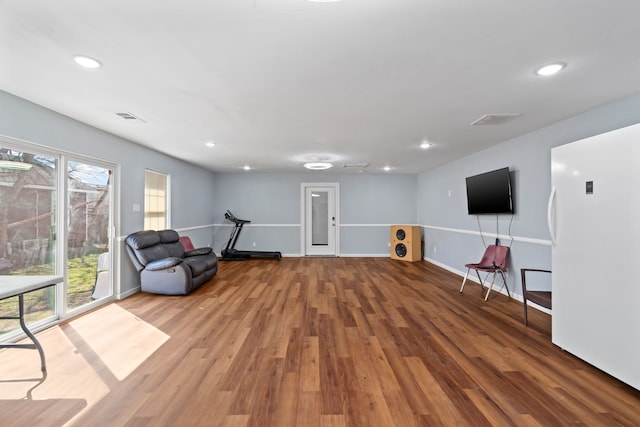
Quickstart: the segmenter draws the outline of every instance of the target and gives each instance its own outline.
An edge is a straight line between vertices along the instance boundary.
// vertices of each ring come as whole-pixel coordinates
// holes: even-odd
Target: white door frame
[[[64,272],[65,279],[61,286],[57,286],[57,308],[60,319],[67,319],[95,308],[117,298],[120,290],[119,273],[120,249],[116,237],[118,235],[120,219],[119,214],[119,188],[118,181],[120,174],[120,169],[118,165],[110,162],[94,159],[79,155],[65,153],[60,155],[60,165],[61,173],[57,176],[61,180],[58,204],[64,211],[64,220],[60,222],[57,232],[59,236],[64,236],[63,240],[59,238],[57,250],[64,256],[57,257],[59,263],[57,271]],[[70,309],[67,304],[68,279],[67,274],[68,254],[67,241],[68,231],[68,221],[67,214],[69,207],[67,166],[70,161],[82,163],[111,170],[109,182],[109,210],[108,241],[109,263],[111,295],[107,297]]]
[[[309,188],[325,188],[334,190],[335,223],[335,227],[333,227],[335,234],[335,253],[328,256],[340,256],[340,225],[339,214],[340,210],[339,201],[339,183],[330,183],[324,182],[322,183],[301,183],[300,212],[300,251],[302,256],[307,256],[306,243],[306,232],[308,224],[307,225],[306,206],[306,190]]]

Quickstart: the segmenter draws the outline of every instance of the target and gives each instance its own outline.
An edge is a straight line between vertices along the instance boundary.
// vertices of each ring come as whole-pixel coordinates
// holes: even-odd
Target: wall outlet
[[[448,190],[448,197],[451,198],[452,196],[452,190]]]
[[[434,254],[437,253],[437,248],[435,245],[433,248],[433,252]]]
[[[252,245],[255,249],[256,246],[256,242],[253,242]]]
[[[141,212],[141,205],[137,203],[134,203],[132,207],[132,209],[133,213],[137,213]]]
[[[388,247],[390,248],[391,247],[391,243],[389,241],[388,243]]]

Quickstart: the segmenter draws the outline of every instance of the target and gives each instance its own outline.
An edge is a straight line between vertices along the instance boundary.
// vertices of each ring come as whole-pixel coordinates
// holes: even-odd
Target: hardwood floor
[[[472,282],[459,294],[461,278],[426,262],[407,263],[383,258],[286,258],[280,261],[221,262],[219,274],[209,283],[187,297],[167,297],[140,293],[38,334],[47,354],[48,377],[39,383],[38,357],[35,351],[7,350],[0,352],[0,426],[325,426],[554,426],[575,425],[602,426],[640,426],[640,393],[550,344],[550,317],[536,310],[529,310],[529,329],[522,324],[522,304],[500,294],[484,303],[479,286]]]

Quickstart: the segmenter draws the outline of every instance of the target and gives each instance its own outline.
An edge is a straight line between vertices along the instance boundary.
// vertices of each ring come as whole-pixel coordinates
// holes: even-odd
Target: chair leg
[[[500,274],[503,281],[503,285],[501,287],[498,291],[499,293],[504,288],[506,288],[508,297],[511,298],[507,283],[506,282],[506,278],[503,271],[501,270],[497,270],[497,271],[493,273],[493,278],[485,297],[485,301],[487,301],[489,296],[489,294],[493,287],[495,280],[496,276],[496,272]]]
[[[466,280],[467,280],[470,269],[471,268],[468,268],[465,275],[459,292],[462,293],[463,291]]]
[[[476,271],[477,278],[478,276],[479,283],[481,287],[481,294],[484,289],[484,283],[485,283],[487,278],[488,278],[489,273],[486,274],[484,281],[481,277],[478,270],[474,270]]]
[[[496,276],[496,274],[494,271],[491,283],[488,287],[488,289],[485,297],[484,300],[487,301],[490,293],[494,284]]]
[[[506,280],[506,278],[503,271],[501,270],[499,270],[499,272],[501,276],[503,281],[503,285],[500,289],[501,292],[502,288],[506,288],[507,294],[510,299],[511,297],[510,293]]]
[[[528,327],[527,302],[526,298],[523,299],[524,305],[524,325]]]

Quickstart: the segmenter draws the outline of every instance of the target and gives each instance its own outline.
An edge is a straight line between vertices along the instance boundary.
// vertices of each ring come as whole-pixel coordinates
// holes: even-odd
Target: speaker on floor
[[[421,227],[412,225],[393,225],[391,228],[391,258],[394,259],[412,262],[422,260],[422,252]]]

